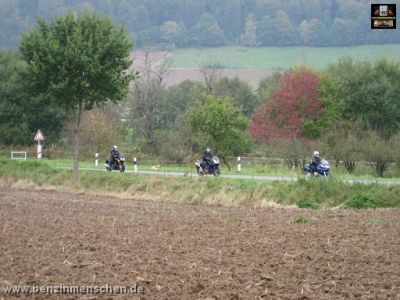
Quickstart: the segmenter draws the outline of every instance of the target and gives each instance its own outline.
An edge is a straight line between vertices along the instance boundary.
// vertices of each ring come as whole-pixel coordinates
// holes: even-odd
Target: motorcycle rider
[[[116,159],[119,159],[120,157],[120,153],[118,151],[118,147],[115,145],[114,144],[111,151],[110,160],[110,166],[113,166],[115,163]]]
[[[212,160],[213,156],[211,149],[209,147],[204,151],[202,159],[203,163],[203,170],[207,165],[211,165],[212,164]]]
[[[316,172],[316,169],[318,165],[321,161],[320,155],[318,151],[314,151],[313,154],[312,159],[310,163],[310,166],[311,170],[313,173]]]

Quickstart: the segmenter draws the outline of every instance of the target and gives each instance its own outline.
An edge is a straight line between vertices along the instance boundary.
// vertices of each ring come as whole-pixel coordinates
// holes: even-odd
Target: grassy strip
[[[303,177],[303,173],[301,168],[296,169],[295,171],[291,170],[284,164],[274,163],[259,162],[250,164],[243,163],[241,175],[261,175],[293,177]],[[333,163],[331,166],[331,175],[339,180],[354,180],[359,179],[382,180],[382,178],[377,177],[373,169],[365,164],[358,164],[355,173],[350,174],[342,167],[336,168]],[[161,173],[166,172],[179,172],[192,174],[196,174],[196,170],[193,163],[189,165],[185,164],[174,164],[170,163],[162,164],[159,168],[155,168],[156,162],[144,161],[140,161],[138,167],[138,169],[142,171],[157,171]],[[48,159],[44,158],[41,162],[48,164],[53,167],[72,168],[72,159]],[[391,165],[385,173],[384,180],[400,180],[400,169]],[[80,168],[86,168],[104,170],[104,161],[100,159],[98,167],[95,167],[94,160],[80,160]],[[237,174],[236,164],[232,162],[232,168],[230,172],[225,165],[220,166],[223,174]],[[131,161],[126,163],[127,170],[133,170],[133,165]],[[37,162],[37,158],[28,158],[28,161]],[[0,157],[0,159],[9,159],[6,157]]]
[[[124,192],[134,196],[146,194],[158,199],[168,199],[169,201],[191,203],[195,204],[200,203],[228,206],[244,205],[257,206],[267,206],[276,204],[289,205],[296,205],[303,208],[317,209],[341,206],[346,207],[364,208],[387,207],[400,207],[400,186],[389,187],[375,184],[367,185],[357,184],[351,185],[332,180],[327,181],[317,180],[300,180],[296,182],[277,182],[269,183],[244,179],[209,178],[203,178],[152,176],[114,173],[88,172],[80,172],[80,189],[102,192]],[[0,177],[11,179],[12,181],[27,180],[39,185],[69,186],[71,182],[71,171],[56,169],[52,166],[44,162],[30,161],[15,161],[0,159]]]

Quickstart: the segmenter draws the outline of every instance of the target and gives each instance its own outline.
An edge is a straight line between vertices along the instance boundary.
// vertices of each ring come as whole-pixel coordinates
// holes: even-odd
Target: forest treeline
[[[17,46],[22,32],[36,24],[38,16],[51,20],[56,16],[64,15],[70,10],[77,12],[84,10],[91,10],[110,17],[116,23],[122,24],[134,40],[136,48],[149,45],[168,48],[175,47],[215,47],[227,45],[240,45],[253,47],[264,46],[344,46],[385,43],[400,43],[400,36],[396,30],[370,30],[370,1],[358,0],[227,0],[220,1],[208,0],[111,0],[0,0],[0,46],[4,48],[13,48]]]

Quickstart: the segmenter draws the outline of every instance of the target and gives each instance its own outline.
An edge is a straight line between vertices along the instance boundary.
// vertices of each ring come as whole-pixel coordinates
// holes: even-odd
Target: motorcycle
[[[330,167],[329,162],[325,160],[321,160],[319,164],[316,167],[315,172],[312,172],[311,165],[311,163],[306,163],[304,166],[304,168],[305,178],[308,179],[314,176],[317,177],[325,177],[325,178],[329,176]]]
[[[111,157],[105,161],[105,165],[107,173],[112,171],[115,170],[122,172],[126,171],[125,170],[125,156],[121,152],[119,158],[115,158],[114,161],[114,163],[111,163]]]
[[[201,160],[197,160],[195,163],[196,169],[199,176],[202,176],[207,174],[211,174],[215,176],[219,176],[220,174],[220,170],[219,166],[220,162],[218,157],[217,156],[213,156],[212,159],[211,158],[209,162],[206,162]]]

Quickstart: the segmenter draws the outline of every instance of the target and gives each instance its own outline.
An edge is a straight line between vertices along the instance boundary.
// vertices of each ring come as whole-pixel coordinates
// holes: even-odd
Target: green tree
[[[281,10],[278,10],[275,16],[274,22],[275,26],[276,36],[277,40],[275,41],[276,45],[281,46],[287,46],[296,44],[295,37],[295,30],[290,19],[287,14],[287,13]]]
[[[356,45],[364,40],[364,35],[360,26],[357,22],[351,19],[335,18],[330,28],[328,33],[328,37],[331,42],[331,46],[337,46]]]
[[[282,73],[276,72],[273,73],[273,74],[263,78],[259,83],[257,90],[257,94],[258,102],[261,103],[270,100],[273,94],[281,81],[282,77]]]
[[[313,18],[314,19],[308,20],[304,20],[300,23],[299,28],[300,38],[303,44],[306,45],[320,45],[324,43],[325,41],[326,29],[324,24],[321,20]]]
[[[233,41],[237,40],[239,36],[243,29],[243,25],[246,11],[243,6],[243,0],[226,0],[223,5],[219,14],[218,13],[219,18],[218,19],[222,29],[225,33],[227,38]]]
[[[245,25],[244,32],[241,36],[241,41],[243,45],[251,47],[255,47],[258,45],[257,34],[257,27],[255,18],[253,14],[249,14],[246,19]]]
[[[350,58],[340,59],[339,62],[328,67],[327,72],[337,83],[331,86],[331,90],[330,94],[335,94],[335,97],[343,101],[343,117],[348,120],[354,121],[359,127],[365,130],[374,130],[387,137],[397,133],[400,129],[400,64],[386,59],[379,60],[374,63],[368,62],[356,62]]]
[[[318,119],[310,119],[304,120],[303,127],[303,132],[308,134],[306,135],[311,138],[316,138],[320,136],[325,130],[329,130],[334,127],[335,124],[343,119],[344,109],[344,101],[340,97],[336,91],[340,87],[341,81],[337,78],[326,72],[320,75],[320,79],[317,86],[318,98],[322,105],[323,109]]]
[[[20,70],[24,67],[21,63],[16,54],[0,51],[0,144],[24,144],[28,142],[31,132],[29,132],[29,125],[24,117],[24,105],[23,96],[20,92],[20,87],[18,75],[18,70]]]
[[[183,21],[185,25],[189,28],[192,28],[198,21],[200,17],[198,16],[202,16],[206,11],[206,5],[205,1],[191,0],[181,0],[181,1],[177,6],[175,11],[179,17],[179,19]],[[154,1],[154,3],[159,3],[158,1]]]
[[[200,96],[203,91],[203,89],[200,83],[193,82],[189,80],[186,80],[181,83],[177,85],[173,86],[167,88],[164,101],[161,104],[161,109],[160,124],[161,128],[176,128],[178,119],[191,107]]]
[[[320,131],[331,127],[339,121],[343,119],[344,106],[344,102],[337,92],[338,87],[340,87],[341,83],[339,79],[326,72],[321,74],[317,89],[318,89],[319,99],[323,105],[324,109],[320,117],[317,122]]]
[[[22,73],[26,71],[26,65],[16,53],[0,51],[0,144],[9,144],[28,145],[32,144],[35,132],[40,129],[46,134],[46,143],[49,144],[56,142],[59,138],[60,133],[65,116],[65,112],[56,104],[49,102],[45,97],[34,97],[28,92],[27,83],[22,77]]]
[[[193,39],[197,45],[202,46],[208,46],[213,47],[222,45],[224,42],[224,33],[220,27],[216,19],[208,13],[204,13],[196,24],[193,29]]]
[[[242,112],[245,116],[250,117],[253,113],[258,103],[257,98],[249,84],[237,78],[230,79],[226,77],[217,82],[214,90],[214,94],[221,97],[228,97],[234,107],[240,108]]]
[[[271,16],[267,15],[265,15],[261,20],[258,25],[257,30],[257,36],[261,45],[264,46],[271,46],[276,44],[277,34],[275,30],[274,20]]]
[[[119,23],[125,24],[126,28],[130,33],[143,31],[150,27],[157,25],[153,24],[151,20],[151,16],[146,5],[142,4],[132,5],[131,1],[124,0],[122,1],[111,1],[115,3],[110,4],[110,8],[101,11],[102,14],[107,15],[112,15],[114,20]],[[103,2],[105,0],[97,2]]]
[[[73,181],[74,185],[78,181],[79,135],[82,112],[91,109],[96,105],[100,105],[109,100],[118,101],[124,98],[128,90],[129,83],[133,77],[127,70],[132,64],[129,55],[133,43],[128,39],[124,30],[113,25],[109,19],[92,13],[84,12],[75,16],[70,12],[64,17],[59,17],[50,23],[39,19],[37,26],[23,36],[20,46],[21,53],[28,65],[27,78],[35,94],[51,97],[67,110],[76,113],[76,123],[74,143]]]
[[[230,170],[230,167],[226,160],[227,156],[235,156],[243,154],[249,151],[250,146],[248,132],[248,120],[242,114],[239,109],[233,107],[228,98],[222,98],[211,95],[203,95],[202,99],[198,102],[196,107],[189,111],[187,116],[189,125],[193,134],[193,139],[201,149],[208,147],[212,148],[216,154],[220,156]]]
[[[175,46],[175,43],[182,33],[182,29],[181,28],[176,22],[172,21],[165,21],[161,27],[162,37],[165,41]]]

